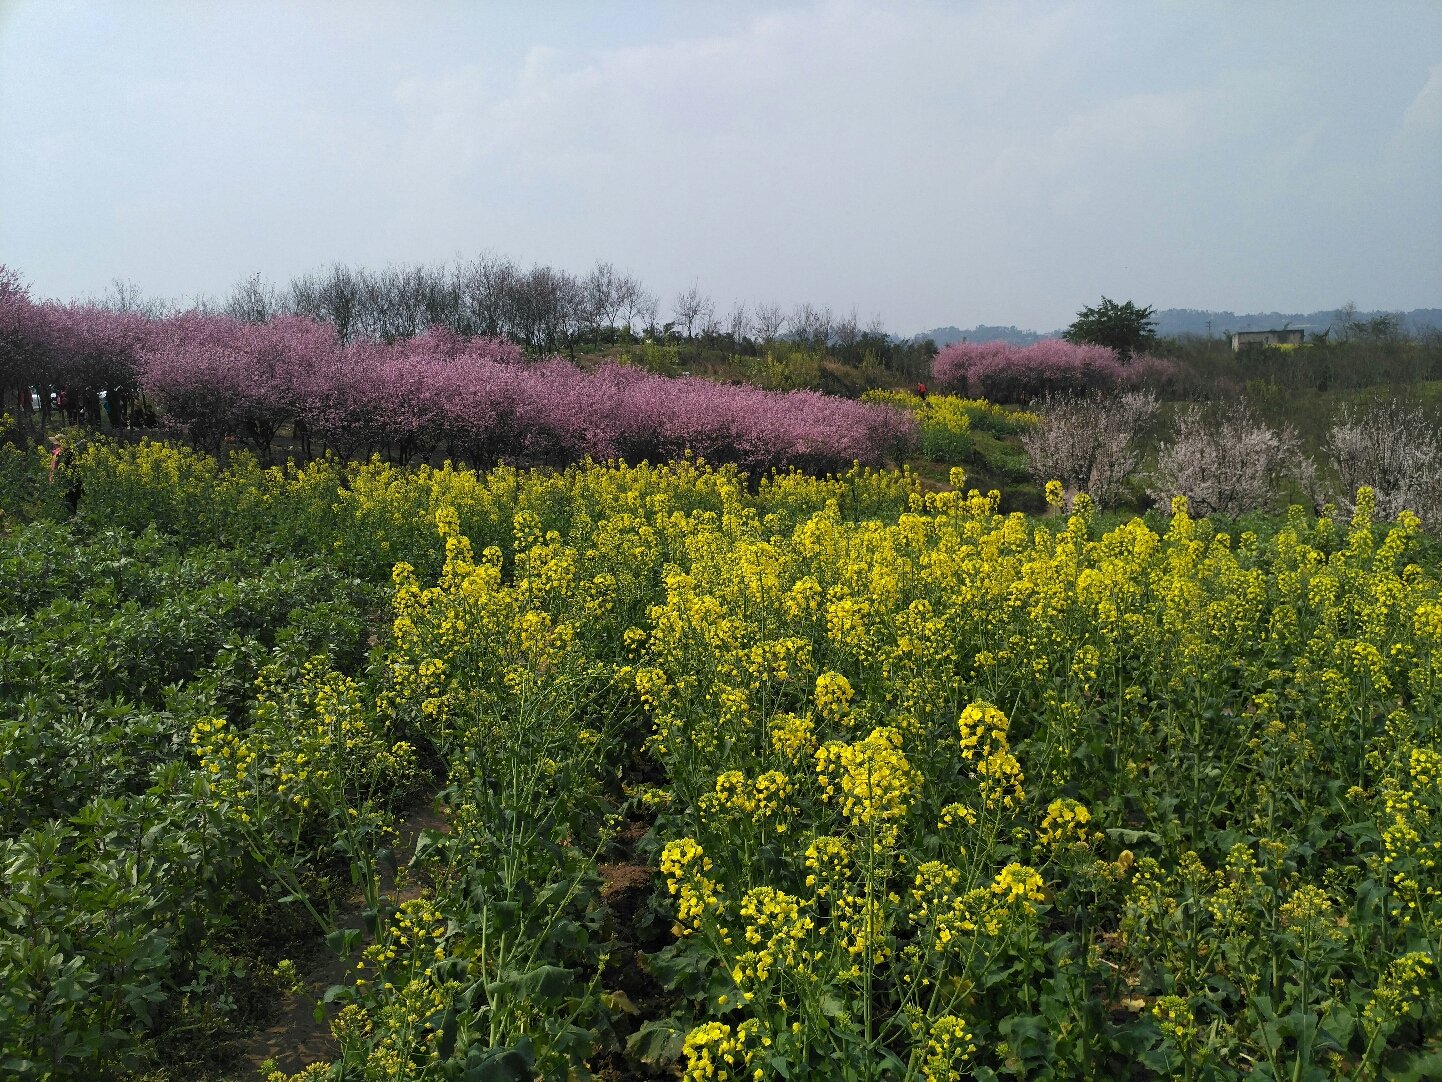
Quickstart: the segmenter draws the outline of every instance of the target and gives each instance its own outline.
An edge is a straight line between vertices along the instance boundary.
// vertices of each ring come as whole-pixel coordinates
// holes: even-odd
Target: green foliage
[[[1001,439],[989,433],[979,431],[973,434],[974,451],[981,467],[990,477],[1011,483],[1025,480],[1030,474],[1030,463],[1026,453],[1013,442]]]
[[[1416,523],[1373,524],[1365,497],[1353,522],[1296,515],[1236,522],[1097,519],[1083,500],[1066,520],[1005,517],[982,495],[921,491],[915,477],[860,470],[835,481],[671,467],[487,474],[322,462],[303,471],[218,466],[179,448],[96,446],[80,458],[86,496],[75,519],[15,524],[1,534],[0,760],[0,1074],[15,1078],[120,1077],[160,1066],[191,1078],[256,1016],[300,934],[345,955],[346,971],[321,1002],[340,1051],[303,1077],[532,1079],[677,1072],[714,1054],[787,1078],[1357,1078],[1424,1076],[1442,987],[1437,969],[1442,587]],[[894,403],[930,417],[996,477],[1007,472],[1022,414],[943,397]],[[424,789],[444,818],[402,847],[398,813]]]
[[[824,354],[778,343],[763,351],[759,356],[746,359],[747,381],[766,389],[781,391],[815,388],[820,384]]]
[[[671,377],[680,374],[680,365],[679,346],[671,341],[661,342],[648,338],[641,342],[635,352],[628,350],[622,352],[618,359],[623,364],[636,364],[654,374]]]
[[[209,798],[204,776],[191,769],[191,726],[204,714],[244,714],[262,658],[289,651],[321,650],[354,663],[364,589],[317,562],[269,561],[260,550],[185,548],[155,531],[85,533],[73,525],[39,521],[0,536],[0,572],[13,587],[0,596],[0,863],[6,870],[0,908],[0,1055],[7,1078],[108,1076],[145,1065],[154,1054],[148,1034],[191,1032],[190,1044],[169,1040],[170,1056],[182,1058],[236,1022],[247,978],[235,944],[258,933],[236,923],[271,891],[253,845]]]
[[[893,406],[907,410],[916,418],[920,429],[922,455],[926,458],[952,465],[964,465],[971,459],[973,450],[971,434],[971,403],[958,397],[933,395],[924,398],[908,391],[872,390],[862,395],[863,401]]]
[[[1028,475],[1028,459],[1014,438],[1040,422],[1036,415],[1024,410],[993,404],[984,399],[968,399],[947,395],[929,395],[924,398],[908,391],[874,390],[863,394],[863,401],[889,405],[908,410],[917,418],[920,428],[922,453],[926,458],[952,466],[964,466],[986,481],[1024,482]]]
[[[66,511],[64,485],[51,482],[48,474],[49,456],[43,449],[25,444],[8,442],[6,436],[14,431],[9,414],[0,414],[0,531],[17,522],[25,522],[43,518],[60,518]]]
[[[1145,351],[1156,339],[1152,307],[1140,308],[1130,301],[1119,304],[1103,296],[1099,305],[1082,309],[1063,335],[1066,340],[1075,343],[1088,343],[1112,348],[1124,361],[1134,353]]]

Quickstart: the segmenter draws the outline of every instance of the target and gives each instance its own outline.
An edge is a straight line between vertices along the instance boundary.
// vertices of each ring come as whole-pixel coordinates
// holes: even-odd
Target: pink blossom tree
[[[1075,395],[1135,387],[1171,378],[1173,365],[1159,358],[1136,355],[1125,365],[1109,347],[1051,338],[1023,347],[1003,342],[958,343],[941,350],[932,362],[932,382],[939,390],[984,397],[997,402],[1027,402],[1047,394]]]
[[[115,403],[140,390],[198,445],[217,452],[229,441],[248,445],[269,462],[277,433],[289,423],[308,455],[314,440],[342,458],[384,449],[403,460],[438,447],[481,468],[500,461],[558,466],[585,458],[665,459],[685,452],[759,471],[791,465],[818,472],[901,457],[916,442],[915,420],[906,412],[805,391],[782,394],[689,378],[669,378],[613,363],[588,371],[557,357],[526,364],[518,346],[495,338],[465,337],[441,328],[389,342],[363,336],[343,343],[332,325],[301,316],[278,316],[258,323],[196,310],[161,319],[92,306],[33,304],[15,274],[0,273],[0,392],[17,401],[31,386],[58,387],[74,420],[98,418],[99,393]]]

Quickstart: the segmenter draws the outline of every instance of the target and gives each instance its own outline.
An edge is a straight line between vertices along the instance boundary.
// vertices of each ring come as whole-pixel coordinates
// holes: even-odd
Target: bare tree
[[[619,286],[618,316],[627,328],[634,331],[638,324],[645,325],[654,324],[659,306],[659,299],[647,290],[636,277],[626,275]]]
[[[638,279],[629,273],[620,271],[608,262],[601,261],[580,281],[583,333],[594,334],[604,327],[631,327],[639,318],[654,319],[656,299],[646,291]]]
[[[373,271],[363,268],[358,273],[362,299],[361,318],[365,335],[385,341],[389,341],[401,336],[393,332],[396,325],[403,317],[399,309],[399,298],[393,296],[390,270]]]
[[[1327,330],[1329,335],[1335,332],[1336,340],[1344,342],[1349,341],[1354,337],[1356,329],[1359,325],[1358,308],[1355,302],[1349,301],[1334,312],[1332,322]]]
[[[755,333],[763,342],[770,343],[776,339],[786,322],[786,313],[780,305],[774,302],[757,302],[754,307],[752,326]]]
[[[733,350],[739,352],[745,341],[751,325],[745,302],[737,301],[728,314],[725,321],[726,332],[732,343]]]
[[[365,329],[370,335],[384,341],[393,341],[418,335],[436,324],[454,328],[463,323],[459,287],[454,278],[443,266],[415,265],[391,265],[381,272],[361,271],[358,276],[363,305],[362,310]]]
[[[191,297],[188,303],[183,305],[183,309],[192,312],[209,315],[218,314],[220,310],[220,306],[214,296],[197,290]],[[181,310],[182,306],[177,302],[177,310]]]
[[[539,264],[514,281],[512,290],[511,327],[513,335],[533,351],[548,351],[573,342],[580,324],[580,314],[583,306],[582,287],[573,275]]]
[[[354,272],[338,262],[322,274],[308,275],[291,280],[289,306],[292,312],[332,323],[342,344],[348,342],[359,327],[363,302],[361,284]]]
[[[524,274],[512,260],[486,252],[470,262],[458,267],[455,275],[460,309],[465,322],[465,333],[501,337],[514,336],[513,309],[517,284]]]
[[[100,302],[100,306],[119,312],[142,315],[151,318],[160,318],[177,310],[177,306],[174,302],[147,296],[135,281],[115,277],[105,295]]]
[[[601,327],[615,326],[618,322],[621,303],[622,277],[609,262],[599,261],[581,281],[581,319],[583,334],[596,335]]]
[[[853,305],[849,313],[833,322],[830,334],[831,341],[839,348],[843,350],[849,350],[855,346],[861,335],[857,308]]]
[[[793,309],[787,321],[787,329],[798,341],[809,348],[816,349],[824,348],[830,338],[831,324],[831,313],[829,308],[817,308],[810,304],[804,302]]]
[[[465,321],[460,298],[459,281],[450,268],[443,265],[421,268],[421,310],[424,317],[422,331],[438,325],[457,333],[464,333]]]
[[[694,280],[688,289],[677,295],[672,311],[677,323],[684,328],[687,339],[693,338],[697,329],[704,326],[713,318],[714,306],[710,298],[700,291],[697,284]]]
[[[284,301],[279,291],[256,272],[236,285],[223,304],[223,313],[243,322],[257,324],[264,323],[284,311]]]

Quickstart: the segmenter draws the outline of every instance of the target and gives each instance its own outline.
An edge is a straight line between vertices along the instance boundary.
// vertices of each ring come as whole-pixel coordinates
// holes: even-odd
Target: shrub
[[[1274,430],[1259,418],[1246,400],[1238,399],[1224,405],[1190,404],[1177,414],[1173,441],[1161,444],[1148,492],[1161,508],[1167,508],[1175,496],[1186,496],[1192,513],[1235,516],[1246,512],[1268,509],[1275,501],[1286,478],[1306,479],[1310,472],[1310,463],[1302,457],[1295,431],[1289,426]]]
[[[1414,511],[1431,530],[1442,528],[1442,432],[1422,407],[1393,397],[1364,404],[1345,403],[1332,425],[1323,446],[1337,474],[1339,504],[1352,511],[1358,488],[1369,485],[1375,492],[1377,512],[1391,520],[1403,509]]]
[[[970,418],[972,429],[1002,437],[1020,435],[1039,424],[1041,419],[1036,413],[1014,407],[1000,406],[983,398],[959,400]]]
[[[864,393],[861,400],[866,403],[892,406],[908,411],[919,425],[920,450],[925,457],[950,464],[963,464],[969,460],[974,449],[971,433],[973,403],[953,396],[933,395],[924,398],[908,391],[875,389]]]
[[[1099,394],[1048,396],[1039,405],[1043,421],[1020,438],[1031,460],[1033,475],[1040,481],[1059,480],[1069,492],[1086,492],[1099,507],[1113,506],[1125,492],[1125,484],[1137,473],[1143,458],[1138,436],[1158,410],[1157,398],[1149,392],[1129,392],[1116,398]]]

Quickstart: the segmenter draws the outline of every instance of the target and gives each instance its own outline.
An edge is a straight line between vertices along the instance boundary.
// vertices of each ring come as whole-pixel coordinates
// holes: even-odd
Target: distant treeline
[[[1442,335],[1442,308],[1429,308],[1406,311],[1361,311],[1352,303],[1337,309],[1300,313],[1271,312],[1239,314],[1228,311],[1184,309],[1163,309],[1153,312],[1156,334],[1164,338],[1209,338],[1225,340],[1233,332],[1290,328],[1305,329],[1309,339],[1322,338],[1334,341],[1383,336],[1422,339]],[[959,342],[980,343],[996,341],[1025,346],[1058,334],[1062,331],[1042,332],[1010,326],[979,325],[965,329],[954,326],[936,327],[913,336],[914,342],[930,338],[940,349]]]
[[[107,296],[92,303],[108,309],[159,317],[190,310],[226,315],[246,323],[263,323],[282,315],[305,316],[331,324],[342,344],[361,339],[389,342],[415,337],[437,326],[462,337],[502,338],[517,343],[533,355],[583,352],[650,341],[686,342],[693,357],[714,349],[736,356],[762,357],[768,348],[822,352],[842,364],[894,371],[910,378],[923,377],[934,348],[928,342],[907,342],[887,334],[878,316],[863,325],[856,311],[836,315],[829,307],[803,303],[788,307],[773,301],[737,302],[724,311],[694,283],[666,304],[634,275],[602,260],[582,275],[545,265],[525,266],[505,256],[484,254],[454,263],[393,265],[379,270],[337,263],[279,285],[253,274],[222,298],[200,297],[186,304],[146,297],[136,285],[117,280]]]

